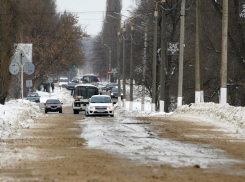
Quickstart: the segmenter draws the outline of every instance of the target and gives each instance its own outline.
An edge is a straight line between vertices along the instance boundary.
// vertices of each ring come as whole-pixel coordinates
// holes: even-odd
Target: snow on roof
[[[98,87],[94,85],[89,83],[88,84],[84,83],[82,84],[78,84],[74,87],[84,86],[85,88],[86,86],[89,87],[87,86],[92,87],[96,87],[96,88]]]

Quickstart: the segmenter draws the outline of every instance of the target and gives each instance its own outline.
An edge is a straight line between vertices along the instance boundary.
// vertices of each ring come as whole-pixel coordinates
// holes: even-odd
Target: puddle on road
[[[100,149],[105,151],[139,161],[145,164],[168,164],[174,167],[181,167],[198,165],[202,168],[206,168],[217,165],[220,166],[231,164],[242,163],[243,161],[228,158],[227,153],[222,150],[213,148],[212,146],[203,144],[198,144],[186,143],[158,137],[156,133],[149,132],[149,124],[141,124],[137,121],[130,119],[112,119],[109,121],[102,118],[88,118],[80,122],[80,125],[84,128],[81,137],[87,141],[87,148]],[[130,123],[138,123],[136,124],[128,124]]]

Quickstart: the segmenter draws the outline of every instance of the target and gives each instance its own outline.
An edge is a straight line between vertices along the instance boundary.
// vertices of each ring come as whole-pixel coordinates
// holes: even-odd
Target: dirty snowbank
[[[40,116],[45,116],[43,112],[40,108],[42,104],[46,102],[46,100],[50,98],[55,99],[59,99],[63,102],[65,107],[66,106],[71,105],[73,99],[69,91],[63,88],[61,88],[55,87],[54,93],[50,93],[41,91],[37,91],[37,93],[41,96],[40,98],[40,102],[42,103],[37,103],[31,102],[25,99],[24,100],[23,104],[21,99],[17,100],[13,100],[5,103],[5,105],[0,105],[0,138],[7,138],[16,136],[16,137],[21,135],[21,131],[18,129],[24,128],[28,128],[30,123],[34,122],[35,118],[42,117]]]
[[[243,107],[234,107],[227,104],[223,104],[207,103],[200,103],[198,104],[184,105],[176,109],[172,116],[173,117],[192,119],[192,121],[203,122],[211,123],[220,127],[225,128],[231,132],[238,133],[239,133],[245,136],[245,108]]]
[[[20,135],[20,133],[18,133],[18,129],[24,128],[28,128],[29,127],[28,123],[34,122],[34,119],[43,115],[40,110],[39,106],[35,103],[26,100],[25,99],[23,104],[22,100],[18,99],[20,100],[15,100],[7,102],[4,106],[0,104],[0,137],[2,138],[6,138],[10,137],[14,135]]]

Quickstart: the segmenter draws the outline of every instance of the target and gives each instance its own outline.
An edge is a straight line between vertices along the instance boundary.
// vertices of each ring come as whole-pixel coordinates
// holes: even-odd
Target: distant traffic
[[[105,115],[114,117],[114,106],[116,103],[111,100],[119,97],[118,92],[118,88],[116,83],[100,82],[99,78],[95,75],[91,74],[87,74],[79,77],[73,77],[70,81],[68,77],[61,77],[58,79],[54,79],[56,83],[56,88],[65,88],[70,91],[73,98],[72,105],[73,114],[79,114],[80,112],[84,112],[85,116]],[[62,101],[58,99],[49,99],[44,103],[45,109],[44,107],[45,113],[52,112],[57,112],[62,113]],[[27,101],[28,100],[36,102],[40,102],[40,96],[35,92],[30,92],[27,97]],[[43,87],[45,87],[43,92],[51,92],[47,85],[50,86],[55,83],[49,83],[51,84],[44,83]],[[121,93],[121,99],[123,96]]]

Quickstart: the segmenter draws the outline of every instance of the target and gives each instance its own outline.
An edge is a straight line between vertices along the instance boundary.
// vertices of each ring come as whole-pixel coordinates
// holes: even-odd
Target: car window
[[[60,101],[58,100],[47,100],[47,102],[45,103],[50,104],[60,104]]]
[[[118,88],[112,88],[112,92],[118,92]],[[122,88],[121,91],[122,93]]]
[[[77,83],[71,82],[67,84],[70,86],[75,86],[76,84]]]
[[[29,97],[35,97],[39,96],[39,95],[35,93],[28,94]]]
[[[111,103],[111,101],[110,97],[92,97],[91,99],[91,103]]]
[[[61,78],[60,77],[59,82],[68,82],[68,78]]]

